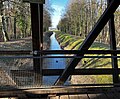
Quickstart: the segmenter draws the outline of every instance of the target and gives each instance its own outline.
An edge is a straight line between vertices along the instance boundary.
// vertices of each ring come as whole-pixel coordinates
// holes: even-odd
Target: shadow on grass
[[[82,61],[84,62],[82,65],[82,68],[88,68],[89,67],[89,68],[91,67],[91,68],[97,68],[97,67],[105,68],[106,66],[108,67],[107,65],[110,64],[111,65],[111,60],[110,59],[101,59],[101,58],[90,58],[90,59],[87,59],[85,60],[84,58]],[[105,56],[105,55],[97,55],[99,57],[99,56]],[[109,67],[111,67],[109,66]]]

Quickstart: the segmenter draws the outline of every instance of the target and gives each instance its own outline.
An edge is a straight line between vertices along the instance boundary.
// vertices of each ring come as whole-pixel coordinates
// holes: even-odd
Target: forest
[[[61,19],[58,24],[57,28],[64,33],[67,33],[72,35],[79,36],[82,38],[80,39],[85,39],[88,34],[94,26],[97,21],[104,11],[108,5],[107,0],[69,0],[68,4],[67,4],[66,8],[61,17]],[[27,3],[23,3],[22,0],[0,0],[0,41],[6,41],[13,40],[26,37],[31,36],[31,24],[30,5]],[[45,3],[43,10],[43,32],[48,31],[48,29],[51,25],[52,24],[51,20],[52,13],[54,9],[51,7],[50,3],[51,1],[50,0],[46,0]],[[114,12],[115,19],[116,37],[117,43],[117,47],[120,47],[120,24],[120,9],[119,7],[115,13]],[[109,36],[109,27],[108,22],[96,40],[97,41],[101,43],[109,44],[110,41]]]
[[[30,8],[30,4],[26,3],[22,3],[24,2],[21,0],[0,0],[0,40],[1,42],[6,41],[18,39],[24,38],[30,36],[31,36],[32,32],[31,34],[31,19]],[[44,24],[43,25],[43,30],[46,31],[49,29],[47,28],[51,26],[51,15],[52,9],[50,5],[49,0],[47,0],[46,3],[43,8],[43,20]]]
[[[67,33],[72,35],[79,36],[82,38],[80,39],[85,39],[88,34],[94,26],[97,21],[104,11],[108,5],[107,0],[70,0],[63,15],[62,16],[61,20],[59,22],[58,26],[57,26],[59,30],[63,32],[63,33]],[[114,14],[115,20],[114,18],[115,23],[116,33],[117,47],[120,47],[120,41],[119,43],[120,39],[120,8],[118,8],[116,12]],[[96,40],[98,42],[102,43],[109,44],[110,41],[109,36],[109,27],[108,22]]]

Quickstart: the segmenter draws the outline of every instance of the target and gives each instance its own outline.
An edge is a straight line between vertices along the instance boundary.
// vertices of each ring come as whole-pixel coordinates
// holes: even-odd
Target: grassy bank
[[[79,37],[73,36],[74,35],[64,34],[59,31],[60,32],[56,32],[56,36],[62,48],[66,50],[75,50],[79,49],[79,48],[81,45],[83,41],[84,40]],[[83,68],[87,69],[92,68],[112,68],[111,61],[110,57],[109,59],[107,58],[104,59],[100,58],[85,58],[81,60],[76,67],[77,68]],[[83,76],[72,76],[71,79],[71,83],[76,84],[81,83],[79,84],[88,83],[86,84],[95,83],[100,83],[98,84],[105,83],[112,83],[112,77],[110,74],[109,76],[105,75],[100,75],[98,76],[94,75],[90,76],[87,75]],[[107,45],[102,43],[94,42],[90,48],[88,49],[91,50],[106,50],[111,48]],[[93,54],[91,56],[102,56],[104,55],[99,55]],[[119,66],[120,64],[120,58],[118,64]]]

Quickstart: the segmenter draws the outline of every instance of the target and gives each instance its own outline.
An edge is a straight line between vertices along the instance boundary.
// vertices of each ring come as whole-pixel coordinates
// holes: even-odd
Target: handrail
[[[35,59],[48,58],[77,58],[75,59],[84,58],[120,58],[120,56],[37,56],[39,57],[35,56],[0,56],[0,60],[2,58],[15,58],[13,59],[18,58],[16,59],[25,58],[23,59],[27,58],[31,59]]]
[[[99,69],[95,68],[97,69],[93,68],[95,69],[85,68],[87,69],[75,69],[74,72],[71,72],[70,75],[112,75],[114,71],[114,69],[110,68],[97,68]],[[65,69],[42,69],[42,75],[45,76],[56,76],[60,75],[63,71]],[[33,76],[34,72],[33,70],[11,70],[11,73],[15,76],[23,76],[21,77],[29,76],[27,77],[32,76]],[[120,69],[118,69],[118,70],[120,74]]]
[[[35,54],[33,53],[38,54],[39,54],[39,53],[44,55],[49,54],[79,54],[77,53],[82,54],[120,54],[120,50],[90,50],[86,51],[82,50],[46,50],[38,51],[24,50],[19,50],[21,51],[17,50],[18,51],[14,50],[9,51],[11,50],[0,50],[0,55],[7,55],[5,54],[10,55],[14,54],[21,55],[25,55],[29,54],[27,55],[31,54]]]

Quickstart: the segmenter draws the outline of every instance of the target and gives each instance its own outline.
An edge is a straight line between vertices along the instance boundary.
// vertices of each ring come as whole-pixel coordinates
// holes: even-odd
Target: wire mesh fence
[[[77,57],[69,55],[65,56],[63,54],[57,55],[44,55],[40,57],[35,57],[31,55],[31,52],[30,55],[16,55],[18,56],[11,55],[7,56],[3,55],[0,56],[0,62],[1,60],[0,67],[0,84],[1,90],[5,89],[16,88],[31,88],[45,86],[52,86],[69,63],[71,59],[78,58],[83,58],[79,64],[77,65],[75,69],[79,69],[78,72],[74,73],[73,72],[72,70],[69,77],[65,84],[67,85],[82,84],[105,84],[110,83],[108,84],[113,84],[113,80],[112,75],[114,71],[114,69],[112,69],[111,60],[111,58],[118,58],[118,63],[119,65],[120,61],[119,55],[114,57],[109,55],[105,56],[89,56],[91,55],[83,56],[77,56]],[[34,67],[35,65],[33,61],[33,58],[38,59],[42,58],[43,62],[42,63],[42,71],[40,70],[38,70],[42,72],[42,75],[39,76],[42,76],[42,84],[38,85],[36,85],[36,75],[40,74],[34,70]],[[88,72],[87,71],[83,73],[84,69],[88,70],[89,71],[92,69],[97,69],[99,70],[95,75],[95,71],[93,71],[93,74]],[[82,73],[81,71],[79,70],[82,70],[83,69]],[[51,71],[49,70],[53,70],[53,72]],[[46,73],[46,74],[44,73],[45,71]],[[40,80],[39,77],[38,80]],[[105,69],[107,68],[108,70]],[[55,73],[58,72],[60,73]],[[81,74],[79,73],[81,72]],[[119,68],[118,69],[119,71]]]

